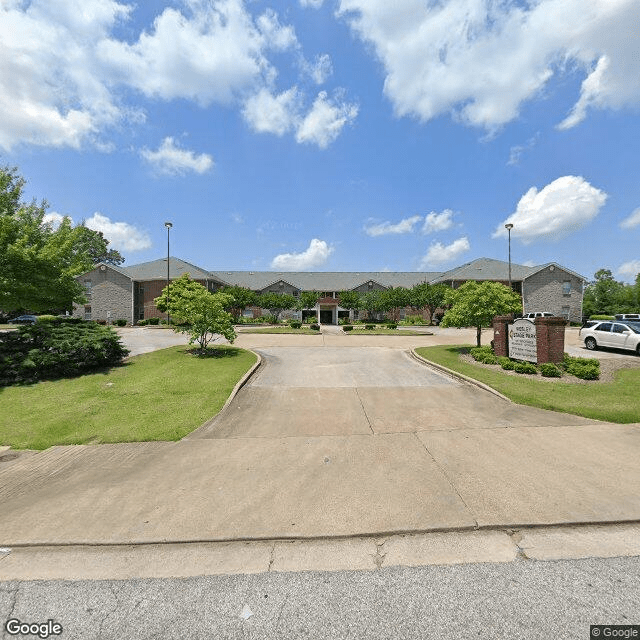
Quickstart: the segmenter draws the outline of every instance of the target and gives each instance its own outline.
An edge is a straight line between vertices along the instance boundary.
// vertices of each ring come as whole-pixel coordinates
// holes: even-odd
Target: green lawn
[[[360,326],[354,325],[354,330],[345,333],[349,335],[383,335],[406,336],[434,335],[431,332],[400,329],[376,328],[368,331],[364,326]]]
[[[189,347],[178,346],[130,358],[123,366],[76,378],[43,382],[33,385],[0,388],[0,410],[3,426],[0,436],[0,444],[19,448],[42,449],[55,445],[163,440],[178,440],[218,413],[228,398],[234,386],[256,361],[256,356],[251,352],[233,347],[219,347],[212,351],[216,357],[198,357],[189,353]]]
[[[507,375],[498,367],[494,370],[461,361],[459,357],[461,346],[438,346],[434,347],[421,347],[414,350],[422,357],[487,384],[517,403],[611,422],[624,423],[640,422],[640,403],[638,399],[638,391],[640,387],[640,369],[636,368],[617,371],[614,382],[606,383],[573,384],[555,380],[551,382],[547,381]]]
[[[244,328],[236,332],[240,335],[244,333],[257,334],[281,334],[304,335],[319,335],[320,331],[303,327],[299,329],[295,329],[288,326],[275,326],[271,327],[252,328],[248,329]]]

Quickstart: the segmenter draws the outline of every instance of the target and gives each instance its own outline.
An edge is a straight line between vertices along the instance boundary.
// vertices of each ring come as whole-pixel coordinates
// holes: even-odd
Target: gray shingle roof
[[[208,271],[178,258],[170,257],[170,278],[176,278],[188,272],[193,279],[202,280],[215,280],[228,285],[237,285],[260,291],[273,284],[283,281],[302,291],[329,291],[352,290],[372,280],[386,288],[402,286],[408,288],[422,282],[430,283],[471,280],[491,280],[504,281],[508,280],[508,262],[486,258],[480,258],[445,272],[366,272],[286,272],[264,271]],[[167,275],[167,260],[165,258],[126,267],[107,266],[137,281],[154,280],[165,280]],[[533,267],[512,263],[512,281],[520,281],[553,264],[565,271],[585,280],[586,278],[556,263],[550,263]]]
[[[435,281],[440,282],[472,280],[476,280],[507,281],[509,277],[509,266],[508,262],[501,261],[487,258],[480,258],[473,261],[438,275]],[[520,281],[535,272],[538,268],[511,263],[512,281]]]
[[[167,259],[165,258],[126,267],[121,267],[122,271],[134,280],[138,281],[159,280],[167,279]],[[205,280],[209,278],[209,273],[199,267],[175,257],[170,257],[169,265],[170,277],[173,279],[181,276],[185,273],[189,273],[191,278],[195,280]]]
[[[315,290],[320,291],[328,291],[351,290],[370,281],[374,281],[385,287],[396,287],[401,286],[409,288],[421,282],[428,282],[439,274],[431,272],[275,272],[251,271],[210,271],[210,276],[215,279],[256,290],[261,290],[282,280],[303,291]]]

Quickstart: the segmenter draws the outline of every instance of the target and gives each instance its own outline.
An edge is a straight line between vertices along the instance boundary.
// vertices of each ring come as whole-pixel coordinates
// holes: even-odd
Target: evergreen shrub
[[[120,363],[129,352],[121,343],[118,335],[109,327],[101,326],[94,322],[81,320],[80,318],[57,318],[53,320],[19,327],[16,331],[0,334],[0,386],[6,386],[22,383],[33,383],[41,380],[70,377]]]
[[[534,364],[527,362],[519,362],[515,364],[514,369],[517,373],[526,374],[537,374],[538,371],[536,366]]]

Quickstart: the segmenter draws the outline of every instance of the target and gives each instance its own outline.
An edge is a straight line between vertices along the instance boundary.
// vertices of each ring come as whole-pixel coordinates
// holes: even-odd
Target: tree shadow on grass
[[[242,350],[236,347],[224,346],[226,347],[209,347],[205,349],[196,348],[188,349],[186,352],[201,358],[214,358],[218,359],[223,358],[237,357],[241,352]]]

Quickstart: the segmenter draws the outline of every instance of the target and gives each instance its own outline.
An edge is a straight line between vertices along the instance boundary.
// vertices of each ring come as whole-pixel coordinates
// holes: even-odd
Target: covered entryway
[[[333,314],[332,310],[328,309],[321,309],[320,312],[320,324],[334,324],[333,319]]]

